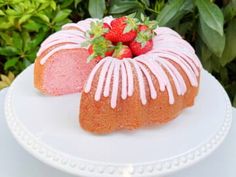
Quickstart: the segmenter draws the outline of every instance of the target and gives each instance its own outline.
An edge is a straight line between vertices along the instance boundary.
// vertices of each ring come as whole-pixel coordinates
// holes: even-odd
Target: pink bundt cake
[[[193,105],[196,96],[198,92],[200,76],[202,66],[191,45],[186,41],[177,33],[169,28],[165,27],[154,27],[153,23],[147,20],[141,23],[130,17],[123,17],[116,19],[109,17],[105,17],[102,22],[97,19],[88,19],[75,23],[64,25],[60,31],[52,35],[46,40],[42,44],[35,63],[35,87],[45,94],[56,95],[61,95],[76,92],[82,92],[80,103],[79,121],[82,128],[90,132],[98,134],[108,133],[122,129],[131,130],[146,126],[162,124],[174,119],[185,108]],[[89,46],[83,45],[89,42]],[[134,26],[135,22],[138,26]]]

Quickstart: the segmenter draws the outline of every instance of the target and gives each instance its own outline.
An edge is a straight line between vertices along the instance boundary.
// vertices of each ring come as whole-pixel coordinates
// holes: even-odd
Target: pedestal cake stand
[[[229,131],[232,119],[232,112],[230,102],[228,97],[221,85],[206,71],[202,71],[200,90],[193,107],[184,110],[181,115],[169,123],[161,126],[137,130],[130,132],[126,131],[116,132],[108,135],[98,136],[86,132],[79,126],[78,117],[80,98],[80,94],[74,94],[56,97],[44,96],[34,89],[33,84],[33,65],[31,65],[15,79],[7,94],[5,105],[5,113],[9,128],[17,141],[30,153],[38,159],[51,166],[78,176],[89,177],[138,177],[161,176],[172,173],[198,162],[214,151],[222,142]]]

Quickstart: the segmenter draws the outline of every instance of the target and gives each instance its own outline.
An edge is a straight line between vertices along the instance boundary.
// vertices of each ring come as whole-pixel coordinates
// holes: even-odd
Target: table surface
[[[4,116],[4,98],[8,89],[3,89],[5,90],[0,91],[0,158],[0,176],[15,177],[25,177],[29,176],[38,177],[74,177],[44,164],[27,153],[15,140],[8,129]],[[185,169],[169,176],[170,177],[212,177],[210,176],[219,177],[235,177],[236,175],[236,121],[233,121],[232,127],[228,135],[222,145],[212,154],[210,156],[199,163],[187,169]],[[233,107],[233,120],[236,119],[236,109]]]

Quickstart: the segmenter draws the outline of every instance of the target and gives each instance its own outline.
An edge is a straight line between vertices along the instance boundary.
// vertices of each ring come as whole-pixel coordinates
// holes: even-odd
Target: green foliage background
[[[202,62],[204,67],[218,79],[224,87],[228,93],[234,106],[236,107],[236,0],[155,0],[67,0],[0,0],[0,70],[1,76],[0,85],[0,89],[10,84],[11,80],[14,78],[12,74],[16,75],[33,62],[40,44],[47,36],[56,31],[64,24],[70,22],[75,22],[90,17],[94,17],[101,18],[106,15],[121,16],[136,12],[138,18],[142,12],[159,22],[159,26],[167,26],[172,28],[178,32],[187,40],[191,43]]]

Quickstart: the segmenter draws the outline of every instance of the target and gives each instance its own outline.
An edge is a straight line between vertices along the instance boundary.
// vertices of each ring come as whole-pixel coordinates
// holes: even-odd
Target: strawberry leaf
[[[132,29],[133,28],[129,25],[128,25],[124,28],[123,33],[124,34],[130,32]]]
[[[141,17],[142,23],[145,19],[145,17],[143,13],[141,13]]]
[[[90,40],[89,42],[88,40],[83,42],[79,45],[82,47],[88,47],[90,43]]]
[[[91,54],[87,59],[87,63],[88,63],[93,60],[96,56],[93,54]]]
[[[141,48],[144,48],[147,42],[142,42],[141,44]]]

